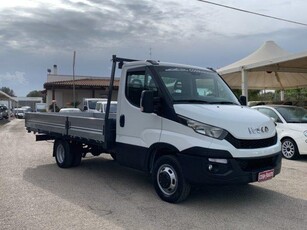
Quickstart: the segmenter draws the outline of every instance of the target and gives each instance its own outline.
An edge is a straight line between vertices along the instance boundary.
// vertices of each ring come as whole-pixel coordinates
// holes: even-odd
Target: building
[[[32,110],[35,111],[36,105],[36,103],[41,103],[43,102],[43,98],[41,97],[13,97],[13,99],[17,102],[14,107],[20,107],[27,106],[31,107]]]
[[[108,97],[110,78],[108,77],[79,76],[65,75],[57,75],[57,66],[54,66],[53,74],[49,69],[47,77],[47,81],[44,85],[46,92],[46,102],[49,108],[54,101],[59,108],[68,107],[72,107],[74,100],[74,94],[75,96],[75,101],[79,108],[83,110],[82,104],[83,98],[106,98]],[[117,100],[118,89],[119,83],[119,79],[115,79],[113,89],[112,96],[112,100]]]
[[[36,103],[41,103],[43,102],[43,98],[41,97],[18,97],[2,98],[0,95],[0,105],[4,105],[11,109],[16,108],[18,108],[26,106],[31,107],[34,112],[35,108]]]

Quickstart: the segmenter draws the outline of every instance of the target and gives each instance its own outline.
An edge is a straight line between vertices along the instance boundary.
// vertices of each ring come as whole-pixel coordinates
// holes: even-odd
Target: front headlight
[[[306,129],[303,133],[306,138],[307,136],[307,131]]]
[[[213,126],[199,122],[189,119],[185,118],[187,126],[191,128],[196,132],[200,134],[204,135],[221,140],[225,138],[228,133],[227,132],[227,131],[221,128]]]

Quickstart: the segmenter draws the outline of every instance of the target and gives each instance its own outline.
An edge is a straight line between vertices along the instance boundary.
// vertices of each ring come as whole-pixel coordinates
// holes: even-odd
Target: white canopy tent
[[[248,89],[278,89],[282,90],[292,88],[302,88],[307,86],[307,52],[296,54],[290,54],[281,48],[273,41],[267,41],[257,50],[248,56],[232,64],[219,69],[217,71],[229,85],[232,89],[242,89],[242,95],[247,96]]]

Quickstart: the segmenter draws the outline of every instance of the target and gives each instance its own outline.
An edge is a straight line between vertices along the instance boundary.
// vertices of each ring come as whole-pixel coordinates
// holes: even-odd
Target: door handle
[[[120,116],[120,122],[119,120],[120,124],[120,127],[124,127],[125,125],[125,115],[123,114],[121,115]]]

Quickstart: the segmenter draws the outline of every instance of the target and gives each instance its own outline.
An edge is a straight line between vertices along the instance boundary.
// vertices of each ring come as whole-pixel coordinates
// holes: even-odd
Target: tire
[[[56,161],[57,165],[61,168],[67,168],[71,167],[74,159],[74,156],[70,150],[70,146],[68,142],[63,140],[56,140],[54,144],[54,154]]]
[[[155,190],[159,197],[163,200],[170,203],[178,203],[184,200],[189,196],[191,188],[190,184],[184,178],[180,164],[176,157],[169,155],[161,157],[156,161],[154,165],[152,177],[154,185]]]
[[[70,147],[73,157],[73,159],[72,166],[75,167],[79,166],[81,164],[82,156],[82,146],[78,144],[73,144],[75,143],[71,144],[70,143]]]
[[[281,143],[282,154],[284,158],[292,160],[297,159],[299,156],[299,152],[296,144],[295,141],[289,138],[286,138],[282,140]]]

